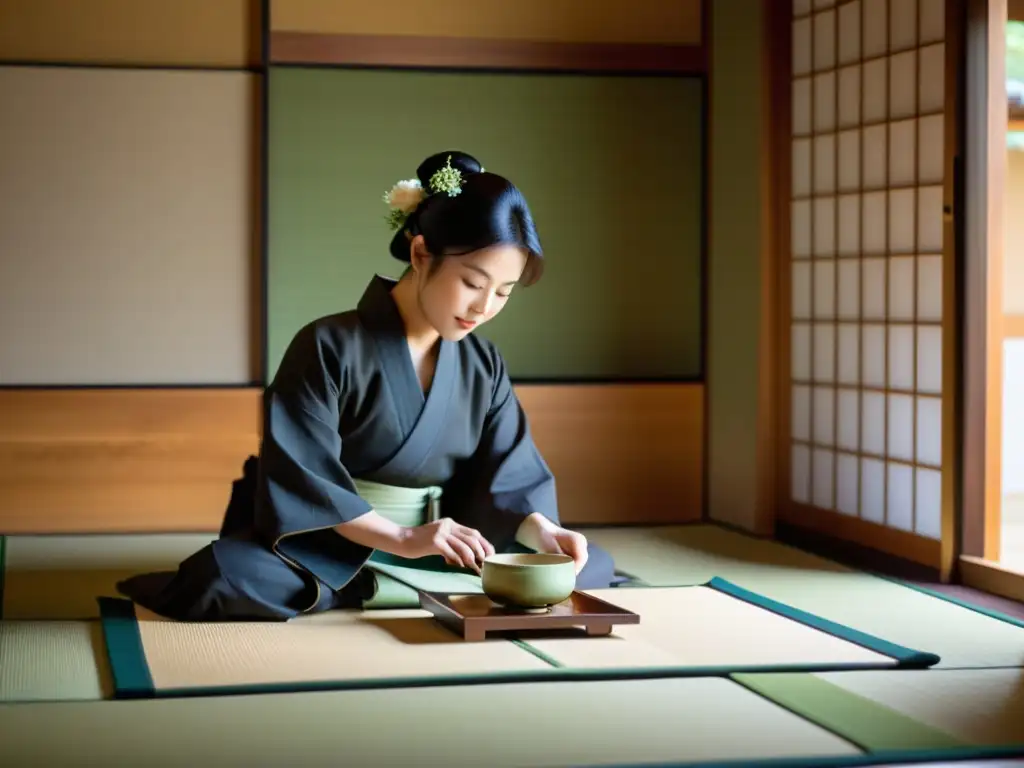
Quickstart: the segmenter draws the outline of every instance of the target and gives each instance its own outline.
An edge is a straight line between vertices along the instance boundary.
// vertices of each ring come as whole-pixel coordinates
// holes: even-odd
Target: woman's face
[[[450,341],[457,341],[497,315],[504,306],[514,286],[521,276],[527,263],[527,256],[522,250],[513,246],[496,246],[464,255],[447,257],[431,272],[432,258],[426,254],[421,238],[416,238],[421,242],[413,242],[413,263],[420,309],[426,319],[443,338]]]

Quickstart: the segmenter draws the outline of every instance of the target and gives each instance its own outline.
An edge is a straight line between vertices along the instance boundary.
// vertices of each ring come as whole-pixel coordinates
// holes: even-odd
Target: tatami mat
[[[1018,754],[1024,754],[1024,670],[1018,669],[887,671],[883,674],[867,671],[806,674],[737,674],[732,678],[786,708],[811,720],[871,752],[968,748],[1017,748]]]
[[[196,623],[169,621],[120,599],[104,607],[104,635],[118,696],[125,697],[334,689],[386,685],[420,685],[441,680],[452,682],[543,676],[552,670],[546,661],[509,639],[469,644],[442,626],[425,611],[410,609],[352,611],[334,611],[281,622],[236,622]]]
[[[635,528],[587,528],[585,534],[612,553],[619,568],[655,585],[702,584],[717,576],[791,606],[908,647],[926,649],[941,656],[939,667],[1024,666],[1024,629],[886,580],[856,571],[787,546],[708,525]],[[98,617],[97,596],[116,596],[115,582],[134,573],[173,567],[210,540],[211,534],[182,535],[9,537],[3,616],[26,619],[84,619]],[[403,605],[410,599],[407,590],[395,589],[390,604]]]
[[[593,638],[574,633],[566,637],[526,638],[527,644],[565,668],[584,670],[620,670],[623,674],[643,670],[702,670],[707,673],[725,670],[760,669],[837,669],[859,667],[929,666],[938,660],[932,655],[893,647],[882,638],[860,636],[789,610],[787,606],[765,602],[756,594],[734,589],[730,584],[714,580],[707,586],[593,590],[594,595],[640,615],[640,624],[615,626],[611,636]]]
[[[977,745],[1020,745],[1024,753],[1024,669],[928,670],[928,674],[899,670],[881,675],[871,671],[818,673],[817,678],[907,716],[921,723],[948,733],[966,743]]]
[[[750,760],[769,757],[856,756],[859,751],[849,743],[724,678],[689,678],[662,680],[519,684],[353,691],[75,704],[49,704],[30,707],[0,707],[0,742],[10,765],[262,766],[266,765],[339,766],[517,766],[605,765],[708,760]]]
[[[775,542],[744,535],[718,526],[693,525],[640,527],[588,527],[581,530],[587,538],[612,553],[617,569],[638,577],[649,584],[673,586],[704,583],[717,576],[739,583],[760,577],[781,578],[783,574],[816,576],[822,573],[843,573],[849,571],[839,564]]]
[[[95,700],[109,696],[112,692],[102,633],[98,622],[38,621],[1,621],[0,626],[0,701],[14,702],[74,700]]]
[[[705,586],[598,590],[599,596],[640,614],[640,624],[615,626],[610,637],[582,637],[572,629],[515,641],[493,636],[485,642],[467,642],[438,622],[428,611],[416,609],[336,611],[279,622],[181,622],[166,620],[126,600],[104,601],[102,626],[119,697],[370,687],[440,683],[484,683],[499,678],[511,680],[590,676],[626,677],[639,672],[691,676],[745,670],[789,670],[802,671],[935,665],[937,658],[923,649],[909,649],[826,622],[717,579]],[[414,585],[421,574],[405,574]]]
[[[212,540],[214,533],[189,534],[10,536],[6,538],[6,556],[2,614],[4,619],[37,620],[86,620],[99,618],[97,597],[117,596],[116,583],[134,574],[154,570],[174,570],[180,562]]]
[[[883,578],[852,570],[779,543],[758,539],[712,526],[675,526],[671,527],[586,529],[586,535],[612,553],[619,568],[653,585],[696,584],[716,576],[794,607],[911,648],[926,648],[942,657],[938,667],[983,667],[1024,666],[1024,629]]]

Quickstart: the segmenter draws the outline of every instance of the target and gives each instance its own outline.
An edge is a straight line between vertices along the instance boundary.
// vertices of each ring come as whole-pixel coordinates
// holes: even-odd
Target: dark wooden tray
[[[420,605],[432,613],[437,620],[467,641],[483,641],[489,632],[523,630],[532,631],[584,627],[588,636],[609,635],[616,624],[639,624],[640,616],[596,597],[576,591],[566,600],[549,608],[537,610],[506,608],[493,602],[484,594],[446,594],[420,591]]]

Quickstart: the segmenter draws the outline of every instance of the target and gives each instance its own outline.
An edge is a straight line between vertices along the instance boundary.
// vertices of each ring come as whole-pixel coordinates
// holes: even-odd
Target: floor
[[[862,569],[899,579],[970,603],[1024,620],[1024,603],[1002,597],[959,584],[943,584],[912,563],[884,555],[876,551],[818,536],[802,530],[782,525],[779,529],[779,540],[810,553],[822,556],[855,568]],[[1021,497],[1020,511],[1023,521],[1015,528],[1011,529],[1018,538],[1010,540],[1015,543],[1018,562],[1024,563],[1024,497]]]
[[[714,526],[695,526],[646,532],[657,539],[657,548],[649,538],[642,539],[616,533],[618,545],[610,548],[627,571],[635,570],[632,566],[652,568],[651,575],[640,574],[653,585],[670,578],[673,583],[698,584],[715,575],[803,610],[876,634],[904,646],[934,650],[945,658],[941,667],[923,673],[912,670],[880,673],[897,682],[885,688],[899,692],[895,697],[883,697],[897,707],[903,696],[915,695],[930,708],[933,702],[958,701],[954,710],[942,705],[934,712],[920,710],[921,717],[955,714],[955,723],[976,721],[972,728],[991,729],[1000,718],[1012,731],[1019,718],[1024,736],[1024,669],[1024,643],[1017,641],[1024,630],[1002,625],[1002,633],[979,632],[979,623],[990,620],[975,616],[975,621],[943,621],[960,609],[894,585],[880,589],[804,553],[810,552],[855,567],[906,581],[957,600],[995,610],[1024,621],[1024,605],[957,585],[942,585],[898,561],[883,559],[876,553],[858,552],[781,530],[778,538],[803,552],[782,549],[778,544],[738,536]],[[335,719],[341,722],[352,715],[344,702],[357,699],[368,706],[380,698],[379,705],[389,712],[412,693],[398,689],[376,697],[369,693],[343,694],[278,694],[257,696],[217,697],[175,701],[125,702],[40,703],[19,707],[0,707],[0,764],[4,763],[4,744],[17,743],[30,747],[32,759],[41,758],[45,764],[71,764],[46,761],[48,747],[34,737],[21,736],[32,728],[42,728],[53,734],[65,731],[64,738],[82,746],[89,742],[94,757],[105,751],[116,756],[125,752],[118,739],[134,739],[140,742],[127,752],[156,756],[178,738],[198,745],[201,737],[232,741],[239,739],[268,742],[247,752],[262,754],[274,763],[272,733],[259,733],[281,717],[297,718],[290,738],[318,742],[326,738],[312,725],[303,731],[300,711],[304,705],[315,723]],[[626,698],[610,697],[616,713],[605,725],[604,738],[644,739],[621,722],[621,711],[633,711],[638,729],[648,714],[653,718],[663,709],[683,706],[686,696],[647,696],[627,706]],[[46,549],[34,554],[45,555],[46,567],[71,566],[71,559],[86,561],[91,557],[84,543],[102,553],[118,549],[126,559],[132,549],[123,541],[118,548],[99,540],[75,541],[70,548],[48,540]],[[1014,759],[919,762],[915,765],[948,766],[1024,766],[1024,756]],[[711,711],[711,696],[704,696],[688,720],[684,711],[660,713],[672,721],[696,723],[693,715]],[[159,728],[170,729],[177,718],[178,730],[171,735],[147,731],[146,718],[164,723]],[[987,687],[988,709],[965,703],[983,687]],[[252,707],[251,717],[240,724],[227,722],[232,711]],[[6,657],[0,642],[0,668],[7,659],[9,669],[21,666],[10,653]],[[863,761],[862,765],[890,765],[892,756],[879,754],[877,762]],[[873,672],[849,672],[850,682],[870,679]],[[22,546],[11,550],[27,565],[31,553]],[[120,732],[101,739],[94,734],[77,733],[77,727],[101,734],[111,729]],[[944,675],[952,682],[934,690],[925,683],[942,679]],[[467,717],[488,719],[475,708],[466,704]],[[217,733],[204,736],[201,732],[211,722],[219,723]],[[74,622],[53,622],[54,627],[79,628]],[[21,658],[40,657],[37,644]],[[603,753],[588,761],[595,764],[610,758]],[[738,722],[739,710],[729,709],[729,719]],[[457,755],[450,755],[449,768],[460,762]],[[672,571],[666,576],[657,576],[657,567]],[[70,668],[58,672],[62,679],[70,677]],[[947,625],[937,636],[932,625]],[[256,731],[245,723],[264,722]],[[593,697],[593,706],[602,705],[603,697]],[[1002,695],[1019,703],[1006,706]],[[163,739],[159,745],[143,743],[147,740]],[[12,606],[31,603],[27,600],[11,602]],[[908,593],[894,601],[893,592]],[[448,704],[457,710],[458,696]],[[156,546],[146,559],[158,556]],[[598,530],[590,534],[601,544]],[[152,536],[134,546],[157,540]],[[196,646],[192,644],[189,657],[196,655]],[[1001,679],[994,687],[985,680]],[[19,587],[21,582],[11,581],[8,587]],[[547,701],[539,706],[555,707],[553,702]],[[759,721],[755,718],[749,721],[751,729]],[[598,714],[590,713],[597,727]],[[466,696],[474,692],[468,688],[462,690]],[[178,764],[188,764],[183,754]],[[650,713],[640,711],[646,706],[653,709]],[[316,756],[310,752],[307,763]],[[186,541],[174,545],[186,547]]]

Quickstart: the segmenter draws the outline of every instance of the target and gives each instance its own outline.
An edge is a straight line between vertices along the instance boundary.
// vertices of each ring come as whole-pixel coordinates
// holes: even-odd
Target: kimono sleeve
[[[515,545],[515,536],[521,522],[532,513],[540,513],[557,523],[558,515],[555,478],[533,441],[527,417],[516,395],[501,356],[494,353],[497,360],[495,383],[491,401],[472,465],[474,493],[469,507],[472,525],[481,531],[498,551],[506,550]]]
[[[264,426],[255,509],[257,526],[275,549],[335,589],[345,584],[373,551],[341,537],[333,528],[369,512],[371,508],[357,493],[351,475],[341,461],[341,437],[339,431],[341,369],[344,351],[334,337],[311,324],[299,331],[284,355],[279,370],[264,396]]]

